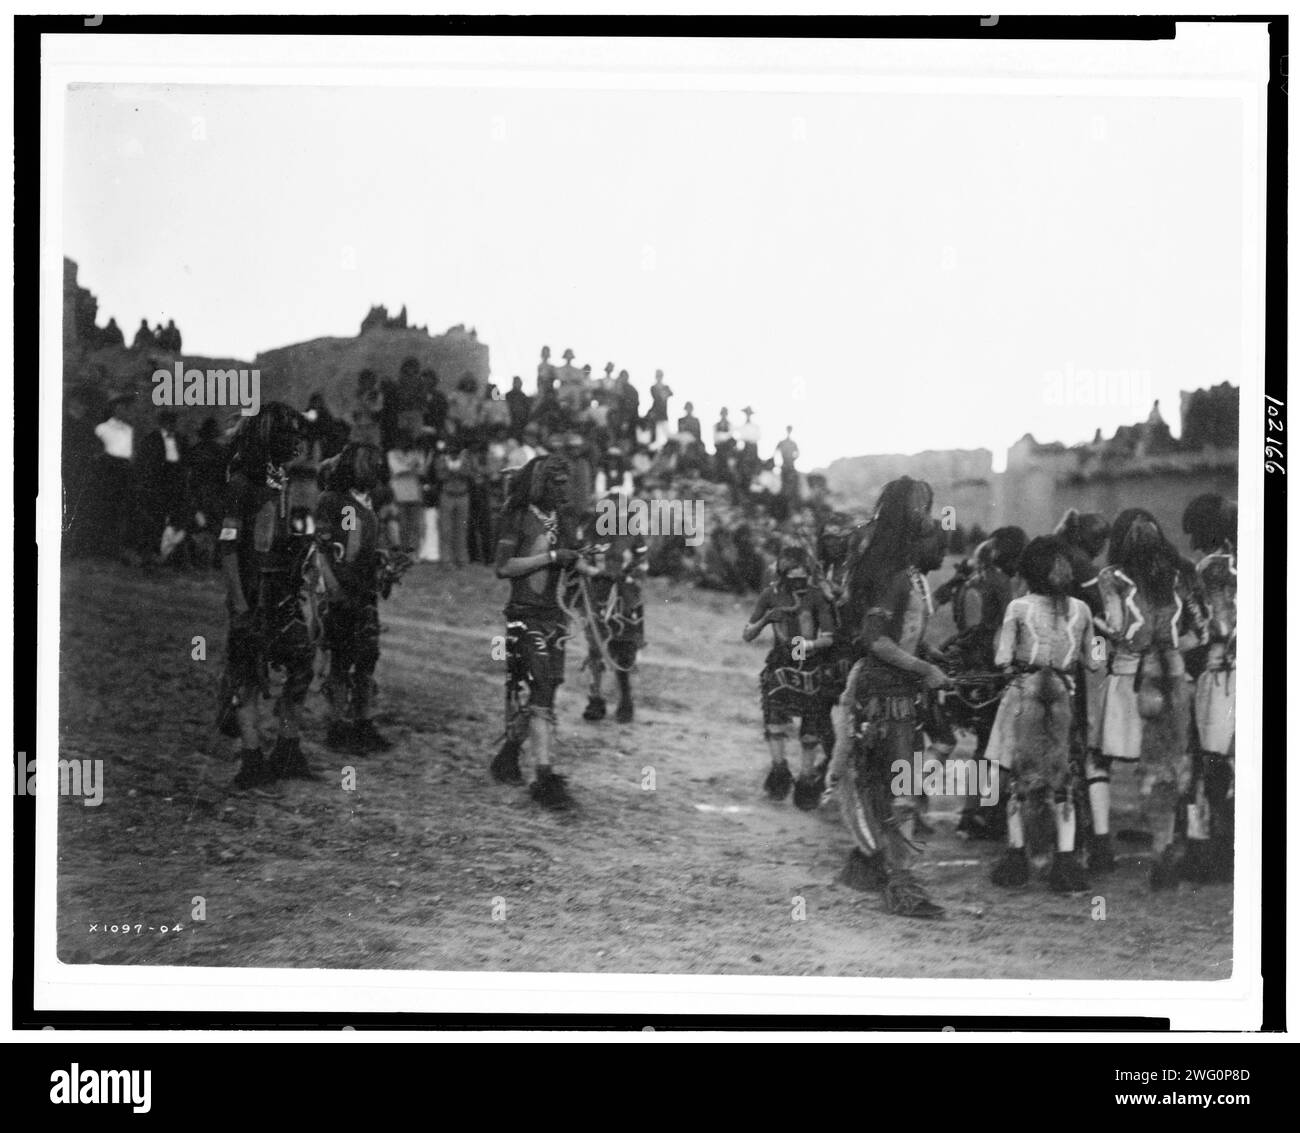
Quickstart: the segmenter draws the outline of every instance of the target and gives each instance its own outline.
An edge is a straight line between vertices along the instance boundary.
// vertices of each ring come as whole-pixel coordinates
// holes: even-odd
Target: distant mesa
[[[409,357],[438,374],[441,387],[448,392],[468,374],[480,391],[490,377],[489,350],[473,329],[459,323],[440,335],[430,335],[427,326],[410,326],[405,304],[395,317],[382,304],[371,308],[354,338],[325,337],[263,351],[252,360],[183,355],[187,367],[260,369],[262,401],[283,400],[302,409],[313,392],[322,392],[331,411],[347,415],[355,401],[357,375],[366,368],[375,372],[381,381],[397,379],[402,362]],[[98,302],[93,293],[78,284],[76,262],[64,258],[64,388],[79,387],[93,401],[105,402],[110,395],[122,392],[135,393],[138,406],[147,413],[154,370],[170,369],[181,353],[181,333],[173,321],[151,327],[145,318],[133,332],[130,346],[114,320],[102,327],[97,326]],[[206,410],[192,409],[181,413],[208,414]]]
[[[1181,395],[1182,436],[1175,438],[1156,403],[1144,421],[1119,427],[1109,439],[1098,429],[1091,441],[1068,446],[1060,442],[1040,442],[1027,433],[1007,450],[1006,472],[994,473],[988,449],[931,451],[907,455],[870,455],[837,459],[824,471],[836,504],[848,510],[871,508],[885,483],[903,474],[929,481],[934,488],[936,511],[952,506],[956,523],[989,531],[1006,524],[1016,524],[1035,534],[1051,530],[1068,507],[1114,516],[1125,507],[1142,506],[1153,512],[1171,538],[1180,536],[1182,509],[1193,496],[1212,491],[1233,498],[1237,495],[1239,388],[1227,382]]]

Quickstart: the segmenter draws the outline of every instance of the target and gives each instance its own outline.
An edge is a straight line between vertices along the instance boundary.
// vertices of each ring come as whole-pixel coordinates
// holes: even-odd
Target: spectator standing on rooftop
[[[758,449],[761,438],[761,429],[753,419],[754,413],[752,407],[746,406],[742,411],[745,416],[745,421],[736,432],[740,448],[737,455],[737,480],[746,490],[759,471],[761,462],[758,453]]]
[[[799,456],[799,447],[792,437],[792,426],[786,426],[786,437],[777,445],[777,453],[780,459],[781,494],[793,505],[797,505],[799,499],[798,478],[796,463]]]
[[[136,350],[145,350],[156,347],[157,343],[152,330],[148,326],[147,319],[142,318],[133,340],[132,348]]]
[[[537,370],[537,393],[539,397],[555,386],[556,378],[556,368],[551,364],[550,359],[551,354],[549,346],[544,345],[541,349],[541,358]]]
[[[619,418],[624,432],[621,439],[630,441],[639,418],[639,393],[630,380],[628,370],[620,370],[616,383]]]
[[[699,419],[695,416],[693,403],[688,401],[684,406],[684,415],[678,419],[677,426],[678,432],[688,433],[695,437],[696,441],[702,443],[702,427]]]
[[[725,483],[731,483],[733,479],[732,462],[736,447],[736,442],[727,408],[723,407],[720,412],[720,416],[713,428],[713,437],[716,469],[714,478]]]
[[[674,392],[664,381],[663,370],[656,370],[655,379],[650,391],[652,403],[649,415],[654,424],[655,432],[655,447],[661,447],[667,441],[669,433],[669,420],[668,403]]]

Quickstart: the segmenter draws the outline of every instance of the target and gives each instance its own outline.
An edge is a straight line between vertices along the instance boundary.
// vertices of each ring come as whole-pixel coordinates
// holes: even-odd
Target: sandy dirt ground
[[[522,789],[493,784],[486,769],[501,731],[503,663],[492,656],[506,590],[486,569],[418,565],[383,606],[380,727],[396,742],[391,752],[360,759],[326,751],[321,694],[310,694],[305,746],[319,780],[281,784],[276,798],[231,792],[235,745],[212,731],[214,695],[224,644],[223,608],[217,577],[142,572],[110,564],[72,563],[63,573],[59,758],[103,760],[103,803],[62,796],[58,813],[58,954],[67,963],[333,968],[905,977],[1225,979],[1231,972],[1231,889],[1224,885],[1152,895],[1146,883],[1149,854],[1123,852],[1118,872],[1092,894],[1053,896],[1039,878],[1025,891],[1006,893],[987,881],[998,848],[957,837],[955,802],[936,798],[920,875],[948,916],[932,923],[884,915],[878,896],[849,890],[834,881],[852,843],[833,810],[810,814],[762,798],[765,763],[756,681],[767,644],[739,640],[751,602],[650,581],[647,592],[649,645],[636,675],[637,717],[633,724],[585,723],[581,650],[572,647],[560,707],[560,769],[569,774],[577,807],[560,815],[537,808]],[[1130,785],[1117,791],[1120,823],[1136,801]],[[207,638],[207,661],[192,660],[194,636]],[[343,789],[348,766],[355,768],[355,790]]]

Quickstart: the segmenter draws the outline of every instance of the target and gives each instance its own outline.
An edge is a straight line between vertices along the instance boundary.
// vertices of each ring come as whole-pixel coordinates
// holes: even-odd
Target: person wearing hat
[[[583,371],[572,364],[573,352],[567,349],[564,355],[565,363],[557,372],[557,388],[560,404],[569,422],[574,422],[587,405],[588,399],[586,378]]]

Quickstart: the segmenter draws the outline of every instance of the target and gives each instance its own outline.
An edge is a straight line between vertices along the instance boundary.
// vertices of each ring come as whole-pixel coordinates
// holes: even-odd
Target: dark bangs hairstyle
[[[1019,558],[1019,572],[1031,593],[1052,599],[1054,613],[1060,616],[1068,615],[1068,599],[1072,573],[1064,585],[1055,584],[1050,576],[1058,560],[1062,560],[1068,565],[1069,561],[1066,546],[1059,538],[1051,536],[1039,536],[1030,541]]]

